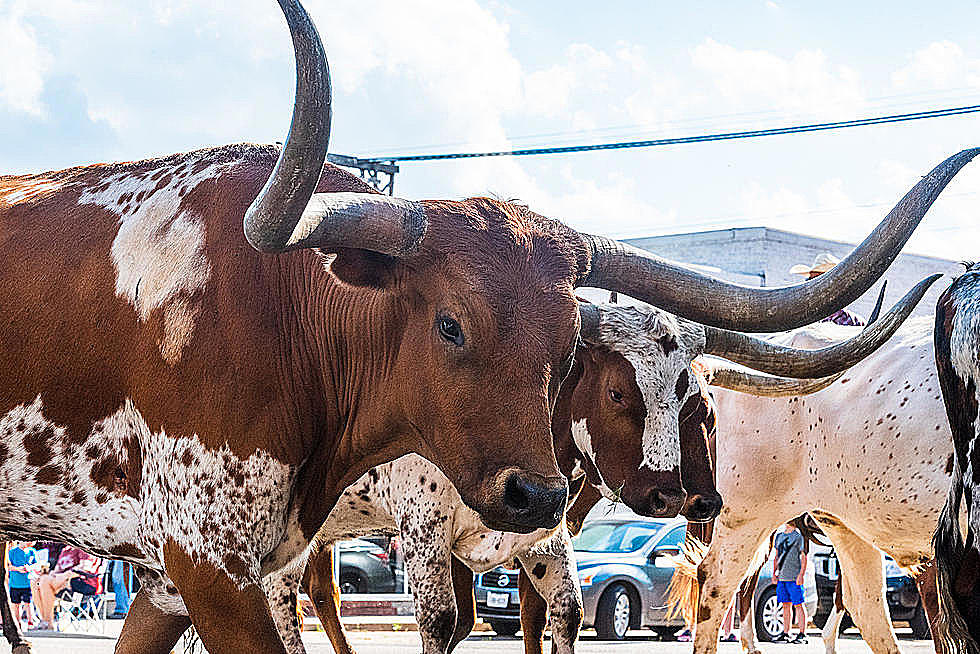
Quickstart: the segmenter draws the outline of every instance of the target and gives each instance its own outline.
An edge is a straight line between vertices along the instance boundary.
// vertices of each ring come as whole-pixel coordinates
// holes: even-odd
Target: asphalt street
[[[596,641],[593,631],[585,631],[576,649],[577,654],[688,654],[691,650],[691,643],[670,642],[664,643],[644,631],[631,632],[631,639],[623,642]],[[416,632],[354,632],[350,634],[352,643],[359,654],[417,654],[422,647]],[[111,637],[91,637],[50,637],[33,639],[34,654],[112,654],[115,639]],[[523,653],[523,645],[519,637],[506,638],[484,635],[474,635],[459,645],[454,652],[480,654]],[[810,633],[809,645],[777,645],[764,643],[760,646],[766,654],[823,654],[824,649],[816,631]],[[899,630],[902,654],[930,654],[934,652],[931,641],[913,640],[907,630]],[[871,651],[855,632],[844,636],[838,642],[839,654],[867,654]],[[304,637],[309,654],[332,654],[333,650],[323,633],[309,632]],[[720,643],[719,654],[739,654],[741,650],[739,643]],[[174,654],[184,654],[183,649],[177,649]]]

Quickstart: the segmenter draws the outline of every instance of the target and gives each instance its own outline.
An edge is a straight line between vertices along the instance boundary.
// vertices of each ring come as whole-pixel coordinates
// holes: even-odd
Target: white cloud
[[[847,116],[857,112],[865,101],[858,73],[849,66],[832,64],[821,50],[799,50],[787,59],[764,50],[741,50],[709,38],[691,50],[693,66],[708,76],[710,82],[727,106],[726,110],[739,111],[766,109],[787,112],[836,116]]]
[[[41,98],[45,75],[49,68],[51,57],[38,43],[33,29],[23,21],[22,12],[16,7],[0,2],[0,40],[4,45],[4,53],[0,60],[0,104],[5,104],[14,110],[40,116],[43,112]]]
[[[892,82],[896,88],[919,90],[933,88],[950,88],[975,87],[980,85],[980,59],[968,57],[962,48],[954,42],[946,40],[932,43],[914,52],[909,58],[909,63],[892,74]]]

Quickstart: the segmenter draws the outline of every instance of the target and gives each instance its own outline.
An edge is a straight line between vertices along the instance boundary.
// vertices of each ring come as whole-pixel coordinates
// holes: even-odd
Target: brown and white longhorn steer
[[[786,329],[820,318],[862,294],[890,263],[948,179],[973,155],[959,154],[919,185],[835,271],[794,288],[755,289],[729,285],[602,237],[585,235],[516,205],[488,199],[414,202],[378,195],[352,176],[324,166],[330,131],[330,77],[319,36],[297,0],[280,0],[297,54],[297,91],[291,127],[283,148],[235,145],[129,163],[90,166],[0,180],[0,538],[56,538],[148,569],[117,646],[117,653],[167,652],[192,620],[211,654],[285,651],[260,585],[261,577],[301,556],[345,487],[375,465],[415,450],[436,463],[471,507],[492,527],[525,532],[559,523],[568,489],[553,456],[549,412],[572,359],[578,331],[577,284],[620,291],[712,326],[756,331]],[[795,371],[806,376],[827,374],[801,367]],[[711,326],[716,343],[729,333]]]
[[[980,377],[980,266],[973,264],[939,297],[934,328],[935,358],[946,411],[953,438],[953,459],[947,471],[953,474],[947,497],[934,537],[940,605],[940,635],[948,652],[976,654],[980,649],[980,542],[980,419],[978,412]],[[968,518],[965,544],[959,522],[961,503],[964,499]]]
[[[398,532],[416,607],[416,616],[425,654],[443,654],[468,635],[473,625],[472,575],[518,560],[550,610],[554,642],[558,652],[572,652],[582,617],[581,597],[568,530],[563,526],[520,535],[487,529],[475,512],[467,508],[447,477],[423,457],[410,455],[374,468],[346,490],[319,533],[307,567],[307,589],[338,652],[352,651],[342,632],[333,593],[332,546],[337,541],[372,532]],[[597,304],[589,307],[601,316],[594,334],[584,333],[572,369],[559,394],[553,418],[553,431],[561,472],[569,478],[580,477],[579,470],[588,469],[595,488],[613,496],[606,483],[614,485],[622,497],[641,498],[635,509],[659,517],[676,515],[685,503],[680,479],[656,473],[661,468],[671,469],[677,456],[682,470],[693,476],[698,498],[691,504],[699,520],[715,516],[722,503],[716,492],[699,484],[707,463],[704,430],[682,428],[677,442],[677,422],[646,420],[647,415],[670,412],[682,419],[708,413],[696,411],[705,400],[688,368],[692,344],[697,346],[696,329],[682,330],[678,322],[661,310]],[[304,651],[294,620],[296,590],[304,570],[297,566],[277,580],[266,578],[266,588],[286,644],[294,653]],[[454,597],[453,588],[465,589],[465,597]],[[596,496],[589,495],[585,512],[595,503]],[[465,570],[452,567],[453,558],[465,565]],[[685,444],[685,432],[696,442]],[[636,468],[626,475],[623,465]],[[664,435],[657,429],[674,430]]]

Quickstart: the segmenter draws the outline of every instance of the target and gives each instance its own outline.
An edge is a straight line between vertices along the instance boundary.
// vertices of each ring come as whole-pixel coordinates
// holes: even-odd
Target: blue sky
[[[334,152],[359,155],[502,148],[677,136],[875,115],[980,103],[980,3],[949,2],[938,12],[927,3],[652,2],[354,1],[307,0],[328,49],[335,82]],[[293,66],[287,32],[274,0],[0,1],[0,172],[26,172],[100,161],[140,158],[226,142],[279,140],[285,134],[292,100]],[[530,158],[404,164],[396,182],[399,194],[410,198],[459,197],[491,193],[517,199],[582,229],[617,237],[736,226],[764,225],[851,241],[861,239],[917,178],[953,151],[980,144],[980,115],[836,132],[652,149]],[[953,258],[980,258],[980,161],[959,175],[921,226],[908,250]]]

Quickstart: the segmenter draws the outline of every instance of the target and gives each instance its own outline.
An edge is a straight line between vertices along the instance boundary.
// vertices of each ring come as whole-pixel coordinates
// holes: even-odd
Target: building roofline
[[[854,248],[857,244],[845,241],[806,234],[765,226],[749,226],[687,232],[682,232],[629,237],[620,240],[631,242],[663,238],[679,238],[688,237],[707,238],[731,234],[731,241],[767,240],[819,248],[825,245],[836,245],[850,249]],[[957,261],[924,254],[900,252],[900,256],[909,257],[944,263],[958,263]]]

